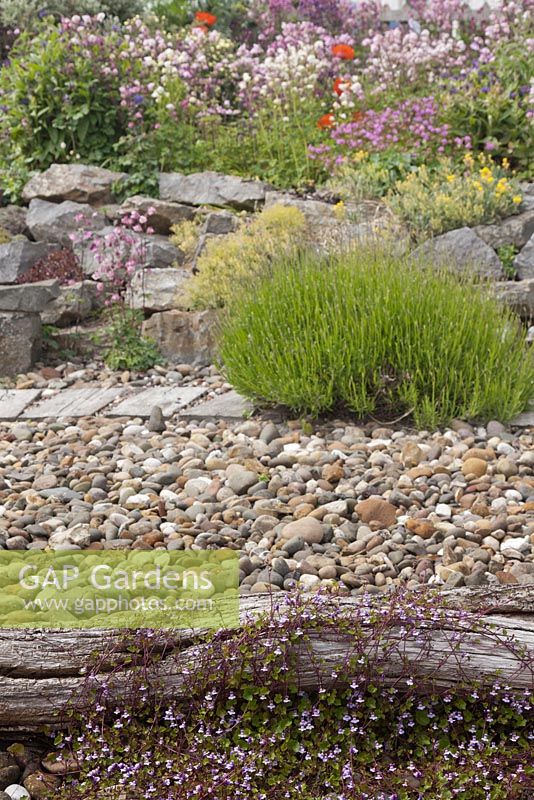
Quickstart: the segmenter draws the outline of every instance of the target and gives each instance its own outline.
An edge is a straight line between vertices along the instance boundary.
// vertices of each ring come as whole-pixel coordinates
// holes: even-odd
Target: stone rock
[[[104,215],[92,209],[90,205],[67,201],[59,203],[54,203],[39,199],[34,199],[30,203],[27,219],[27,226],[33,238],[38,241],[59,244],[65,247],[72,247],[71,234],[83,231],[97,231],[103,229],[106,225],[106,219]],[[84,216],[82,220],[77,219],[80,215]]]
[[[388,528],[396,523],[396,508],[390,503],[379,497],[370,497],[356,504],[355,510],[361,521],[365,523],[376,521],[380,523],[383,527]]]
[[[515,312],[525,320],[531,320],[534,316],[534,278],[524,280],[500,282],[495,283],[493,288],[498,299],[510,306]]]
[[[293,207],[302,212],[308,222],[316,224],[330,224],[336,221],[337,219],[334,205],[323,201],[303,199],[292,195],[288,193],[273,191],[267,191],[265,198],[265,208],[269,208],[280,205],[288,207]]]
[[[12,375],[28,372],[39,357],[41,346],[41,321],[39,315],[20,312],[11,313],[7,312],[0,312],[0,375]]]
[[[139,256],[138,268],[161,268],[170,267],[174,264],[183,264],[184,256],[181,250],[173,245],[167,237],[155,234],[154,235],[144,234],[129,231],[127,236],[134,240]],[[91,248],[91,242],[82,242],[74,244],[74,251],[80,260],[84,274],[90,276],[94,274],[98,267],[97,254]],[[114,226],[107,226],[100,230],[96,239],[104,239],[115,231]]]
[[[149,419],[147,423],[147,430],[154,432],[161,432],[165,431],[166,427],[164,416],[162,410],[160,406],[154,406],[151,411]]]
[[[409,441],[402,447],[401,459],[404,466],[408,468],[415,467],[423,460],[423,451],[415,442]]]
[[[502,246],[508,245],[512,245],[519,250],[525,246],[528,241],[534,234],[534,208],[514,216],[509,217],[496,224],[475,226],[473,229],[479,237],[495,250]]]
[[[0,767],[0,790],[4,790],[8,786],[19,780],[20,774],[20,768],[15,764],[11,764],[4,766]]]
[[[100,167],[78,164],[53,164],[45,172],[35,175],[24,187],[22,196],[25,201],[30,201],[36,197],[54,202],[61,202],[66,200],[94,205],[100,205],[113,202],[112,185],[122,181],[127,177],[125,173],[117,173]]]
[[[517,255],[514,260],[514,266],[519,280],[527,280],[534,279],[534,233],[527,243]]]
[[[184,203],[195,206],[208,205],[223,207],[227,206],[241,210],[254,210],[264,203],[267,191],[270,187],[261,181],[249,180],[210,171],[186,175],[179,173],[160,173],[160,199],[180,203]]]
[[[480,276],[501,281],[504,277],[503,267],[495,251],[488,245],[471,229],[464,227],[443,234],[427,241],[414,250],[413,254],[424,262],[427,258],[438,266],[450,267],[454,269],[473,271]]]
[[[257,473],[247,469],[239,464],[230,464],[226,471],[227,483],[231,490],[237,495],[244,494],[249,488],[257,483],[259,479]]]
[[[0,284],[16,283],[17,279],[26,273],[34,264],[43,259],[50,253],[58,248],[43,242],[31,242],[25,238],[17,238],[6,244],[0,244]]]
[[[142,329],[143,335],[151,337],[156,341],[163,356],[173,362],[197,365],[207,365],[212,363],[216,350],[214,333],[217,320],[217,312],[210,310],[198,312],[190,312],[173,310],[153,314],[149,319],[144,321]]]
[[[30,793],[33,800],[47,800],[60,785],[61,781],[59,777],[39,771],[29,775],[24,781],[24,786]]]
[[[188,270],[177,267],[169,267],[158,269],[143,269],[134,274],[127,297],[128,301],[134,308],[152,312],[159,311],[164,311],[176,308],[183,304],[184,289],[191,275]]]
[[[483,458],[470,457],[465,460],[462,465],[462,473],[466,476],[470,475],[474,475],[477,477],[481,477],[486,474],[487,468],[487,463]]]
[[[238,228],[239,221],[235,214],[230,212],[222,211],[220,212],[212,212],[207,215],[201,230],[201,234],[224,235],[233,232]]]
[[[24,800],[31,797],[27,789],[25,789],[22,785],[18,784],[12,784],[6,787],[5,792],[12,800]]]
[[[19,235],[25,235],[27,231],[26,224],[26,218],[27,210],[22,207],[13,205],[9,205],[4,208],[0,208],[0,229],[2,229],[14,236]]]
[[[281,531],[281,539],[289,542],[295,539],[301,539],[308,544],[318,544],[322,542],[324,532],[322,524],[316,519],[312,517],[302,517],[304,518],[287,523]]]
[[[138,195],[129,198],[119,207],[115,210],[114,217],[117,221],[125,215],[135,211],[147,215],[149,225],[154,229],[157,234],[169,235],[171,227],[185,220],[192,220],[196,214],[196,210],[188,205],[180,204]],[[152,208],[156,211],[149,216],[147,214],[148,208]]]
[[[53,280],[49,280],[28,284],[23,284],[3,286],[0,285],[0,311],[40,313],[49,303],[59,296],[60,287],[57,281]]]
[[[45,324],[64,327],[85,319],[99,306],[99,299],[96,284],[92,281],[84,281],[60,287],[58,296],[47,304],[41,313],[41,320]]]

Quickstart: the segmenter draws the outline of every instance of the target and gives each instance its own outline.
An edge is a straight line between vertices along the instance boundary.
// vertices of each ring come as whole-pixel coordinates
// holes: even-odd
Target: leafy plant
[[[410,411],[418,427],[433,427],[457,417],[471,419],[508,419],[524,409],[534,392],[534,354],[524,344],[524,333],[517,318],[498,304],[466,275],[460,276],[385,250],[360,248],[326,257],[307,251],[279,256],[265,272],[236,295],[228,294],[229,307],[223,317],[220,338],[220,355],[226,376],[236,389],[259,404],[283,404],[294,411],[316,414],[344,407],[359,416],[370,414],[394,417]]]
[[[41,0],[3,0],[0,9],[0,24],[12,28],[24,30],[30,27],[34,28],[42,18],[49,15],[57,17],[67,17],[77,14],[85,14],[96,15],[102,13],[122,19],[128,19],[143,11],[143,6],[140,0],[46,0],[46,4]]]
[[[55,794],[61,800],[113,798],[175,800],[375,800],[417,800],[423,796],[437,800],[527,800],[534,776],[531,756],[534,711],[531,691],[513,690],[498,676],[484,684],[473,680],[473,668],[461,653],[461,643],[475,632],[491,647],[508,650],[527,676],[531,674],[532,659],[507,640],[505,634],[477,615],[455,610],[436,594],[397,593],[385,598],[362,597],[359,605],[345,612],[326,598],[289,596],[277,603],[279,611],[245,623],[238,631],[224,630],[195,647],[194,669],[177,660],[176,636],[156,631],[140,631],[112,644],[89,673],[82,711],[74,706],[70,720],[74,730],[57,738],[61,760],[78,765],[79,774],[69,776]],[[435,670],[422,680],[418,662],[431,652],[436,631],[446,644]],[[453,651],[459,674],[459,683],[449,690],[440,686],[440,666]],[[299,679],[295,653],[309,661],[310,674],[317,677],[318,691],[306,690]],[[180,672],[181,689],[170,697],[158,690],[166,668]],[[317,649],[317,641],[342,643],[345,655],[324,657]],[[123,671],[126,663],[129,669],[129,686],[116,701],[115,671]],[[94,678],[105,656],[107,664],[114,664],[107,682]],[[392,677],[387,667],[392,658],[400,673]],[[399,654],[409,646],[410,656],[401,665]]]
[[[505,275],[510,280],[514,280],[517,275],[516,269],[513,263],[518,252],[518,248],[512,244],[507,245],[501,245],[497,250],[497,254],[502,264]]]
[[[115,370],[123,370],[146,371],[162,361],[161,355],[154,340],[141,335],[142,313],[126,308],[115,308],[110,315],[110,323],[107,330],[110,338],[110,345],[104,356],[104,361],[109,368]]]
[[[268,267],[273,258],[302,239],[306,225],[302,212],[295,208],[278,206],[267,209],[232,234],[209,241],[197,262],[198,272],[190,283],[189,292],[189,299],[192,306],[201,308],[222,307],[240,295],[242,284],[260,277]]]
[[[450,159],[442,159],[431,168],[421,166],[394,185],[388,196],[389,207],[407,224],[415,239],[422,239],[461,227],[493,222],[500,218],[515,213],[522,199],[520,187],[510,172],[508,162],[500,165],[481,153],[476,160],[469,152],[465,157],[461,172]]]

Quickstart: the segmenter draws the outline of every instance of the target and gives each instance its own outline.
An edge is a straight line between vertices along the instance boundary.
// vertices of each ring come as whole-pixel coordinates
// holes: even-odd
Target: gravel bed
[[[339,421],[319,424],[252,418],[233,425],[222,421],[183,421],[177,416],[163,422],[156,413],[151,420],[92,418],[0,423],[0,548],[52,550],[232,548],[239,551],[241,593],[334,587],[344,593],[385,592],[400,584],[413,588],[429,583],[446,587],[534,583],[534,429],[511,431],[496,421],[477,428],[456,420],[449,429],[433,432],[376,424],[357,425]],[[43,387],[47,393],[97,379],[104,386],[119,383],[141,386],[196,382],[217,393],[226,386],[214,369],[195,370],[188,366],[154,370],[145,376],[109,372],[91,364],[87,369],[61,365],[19,378],[17,388]]]

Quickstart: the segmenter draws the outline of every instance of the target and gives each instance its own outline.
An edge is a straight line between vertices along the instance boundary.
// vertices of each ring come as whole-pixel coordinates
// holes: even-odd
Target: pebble
[[[190,421],[177,416],[165,420],[155,406],[149,419],[91,418],[0,423],[0,547],[7,549],[179,549],[231,546],[239,553],[242,592],[326,589],[334,584],[341,593],[382,592],[400,584],[413,588],[428,583],[439,586],[534,582],[534,430],[509,431],[497,420],[476,428],[458,419],[446,430],[418,432],[401,426],[354,425],[342,420],[303,425],[297,420]],[[53,393],[53,384],[93,381],[108,385],[205,385],[212,393],[224,384],[213,368],[161,368],[146,375],[114,373],[94,365],[82,369],[59,365],[49,380],[41,375],[39,389]]]

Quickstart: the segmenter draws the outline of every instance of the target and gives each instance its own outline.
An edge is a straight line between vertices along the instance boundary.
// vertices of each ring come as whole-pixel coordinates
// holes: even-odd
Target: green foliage
[[[0,98],[7,108],[0,119],[0,161],[4,161],[5,171],[11,178],[12,188],[10,194],[16,194],[19,173],[32,169],[44,169],[52,163],[74,160],[101,164],[114,155],[114,145],[126,131],[126,122],[120,106],[120,84],[125,73],[135,73],[135,62],[127,58],[117,58],[118,74],[104,75],[107,55],[111,50],[120,49],[118,32],[110,31],[92,45],[78,45],[69,34],[63,33],[52,25],[47,25],[34,36],[28,33],[20,36],[11,52],[9,65],[0,70]]]
[[[514,265],[514,261],[517,254],[519,252],[517,247],[512,244],[500,246],[497,250],[497,254],[502,264],[505,275],[510,280],[515,280],[517,273]]]
[[[534,69],[534,52],[522,35],[512,40],[502,42],[496,49],[495,56],[490,63],[471,73],[465,84],[459,84],[457,93],[444,95],[444,121],[449,124],[453,135],[470,136],[474,150],[482,150],[489,144],[494,155],[499,158],[508,157],[524,178],[534,177],[534,128],[528,114],[530,104],[529,91]]]
[[[474,615],[458,614],[436,595],[414,597],[409,594],[363,601],[360,608],[339,613],[326,599],[289,597],[279,614],[244,623],[238,631],[223,631],[196,649],[194,669],[182,669],[180,690],[171,698],[158,691],[158,664],[163,665],[162,677],[172,662],[172,643],[156,632],[138,633],[105,654],[119,671],[129,662],[131,689],[118,700],[108,701],[105,684],[95,696],[95,680],[86,682],[94,701],[71,719],[76,725],[72,736],[60,735],[56,741],[79,762],[81,773],[68,778],[55,795],[60,800],[99,800],[106,796],[141,800],[150,796],[190,800],[323,800],[367,798],[409,800],[506,800],[526,798],[534,773],[530,752],[534,706],[528,691],[514,691],[496,681],[482,687],[462,672],[461,642],[476,630],[492,646],[505,649],[504,636]],[[441,657],[434,674],[421,679],[417,655],[427,661],[436,628],[445,639],[445,661],[451,648],[459,668],[460,682],[449,692],[439,687]],[[319,691],[302,690],[295,653],[309,660],[308,668],[322,686]],[[316,641],[342,642],[348,651],[343,657],[319,654]],[[401,672],[393,683],[387,677],[390,657]],[[409,643],[411,657],[400,667],[399,650]],[[527,675],[532,666],[526,654],[519,658]],[[163,749],[165,757],[153,757]]]
[[[506,162],[501,166],[482,154],[475,160],[470,154],[466,154],[461,171],[450,159],[442,159],[430,168],[423,165],[395,184],[388,197],[388,204],[406,225],[416,239],[422,239],[460,227],[492,222],[516,212],[522,198],[519,186],[512,177]]]
[[[110,338],[110,345],[104,357],[104,361],[109,368],[115,370],[126,370],[145,371],[160,363],[162,359],[155,342],[151,339],[141,335],[141,327],[142,317],[139,312],[119,306],[112,310],[108,331]]]
[[[0,24],[22,30],[36,26],[43,15],[43,10],[48,15],[59,17],[86,14],[95,15],[101,13],[123,19],[128,19],[143,11],[143,5],[141,0],[45,0],[2,0],[0,8]]]
[[[198,272],[190,284],[189,299],[192,306],[198,308],[221,307],[239,297],[242,285],[262,276],[275,256],[295,245],[303,236],[306,227],[305,218],[299,210],[291,207],[275,206],[268,209],[232,234],[209,241],[197,262]]]
[[[219,349],[226,375],[237,390],[258,403],[282,404],[295,411],[316,414],[344,407],[359,415],[378,413],[381,417],[411,411],[417,426],[433,427],[457,417],[467,419],[509,419],[524,408],[534,393],[534,353],[525,348],[523,331],[518,320],[469,279],[417,263],[410,256],[400,257],[386,251],[361,248],[327,258],[306,251],[278,258],[267,275],[240,291],[223,318]]]
[[[410,155],[399,153],[395,151],[387,151],[375,153],[369,153],[362,151],[355,157],[353,165],[341,167],[328,185],[346,201],[356,201],[382,198],[391,190],[397,182],[404,179],[408,174],[416,169],[413,159]]]

